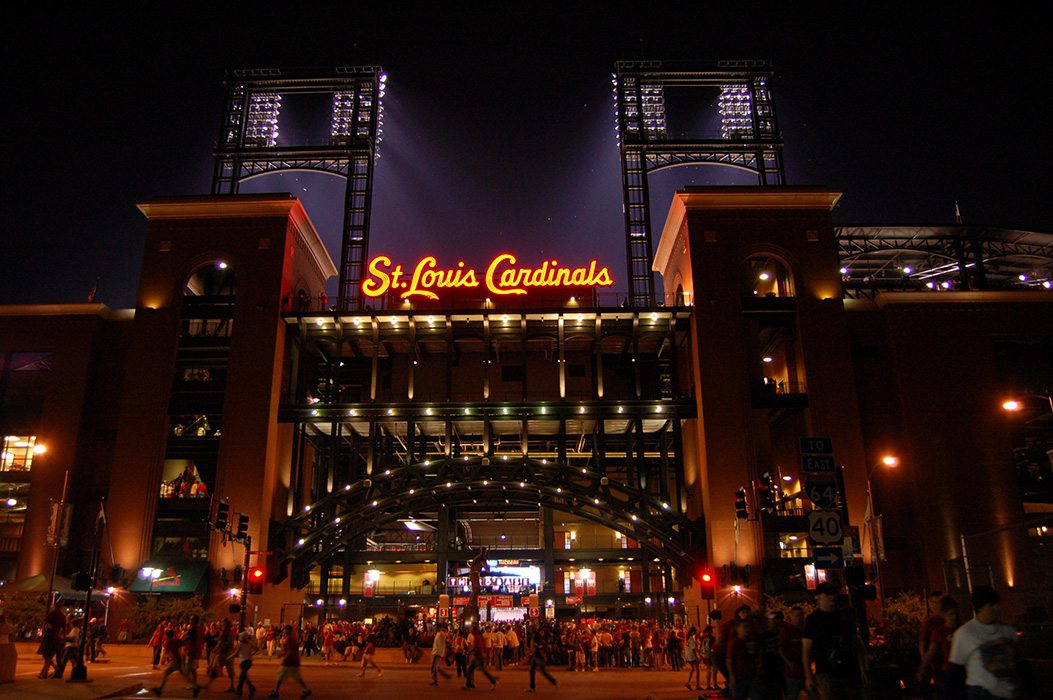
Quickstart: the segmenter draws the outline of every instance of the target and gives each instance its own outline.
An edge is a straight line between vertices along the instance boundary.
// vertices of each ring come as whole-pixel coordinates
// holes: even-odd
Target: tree
[[[201,596],[195,596],[188,598],[182,598],[155,596],[149,596],[137,603],[132,609],[128,611],[125,617],[131,627],[132,639],[147,639],[164,619],[178,625],[189,623],[192,616],[197,614],[203,621],[211,616],[203,606]]]

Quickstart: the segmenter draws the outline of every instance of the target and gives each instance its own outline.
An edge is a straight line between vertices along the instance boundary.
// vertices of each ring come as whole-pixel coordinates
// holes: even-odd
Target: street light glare
[[[1010,399],[1002,403],[1002,408],[1007,411],[1018,411],[1022,408],[1022,404],[1019,401]]]
[[[894,467],[898,465],[898,458],[892,455],[888,455],[882,458],[882,463],[889,467]]]

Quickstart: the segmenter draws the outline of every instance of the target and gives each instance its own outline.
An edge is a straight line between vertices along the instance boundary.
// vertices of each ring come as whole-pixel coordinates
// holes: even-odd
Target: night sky
[[[97,277],[100,300],[114,307],[133,306],[146,224],[134,203],[154,196],[208,193],[223,94],[223,70],[234,67],[297,67],[378,64],[389,74],[384,140],[376,173],[370,251],[415,260],[423,254],[477,259],[506,248],[531,261],[553,256],[569,262],[593,255],[607,262],[624,290],[624,245],[618,153],[614,139],[610,73],[616,59],[693,60],[771,58],[776,70],[775,93],[790,185],[829,185],[846,193],[834,213],[837,224],[951,224],[957,199],[965,222],[1051,232],[1049,102],[1048,11],[999,6],[997,16],[917,8],[846,11],[844,3],[801,11],[805,3],[782,3],[775,13],[738,2],[714,11],[709,3],[523,4],[452,10],[454,3],[342,3],[324,9],[303,2],[242,14],[170,2],[168,15],[139,5],[11,16],[5,38],[5,163],[2,196],[4,223],[0,304],[82,302]],[[337,263],[343,180],[322,175],[284,174],[255,181],[242,191],[290,191],[302,197]],[[673,190],[686,184],[751,184],[733,170],[704,166],[661,171],[650,178],[656,244]]]

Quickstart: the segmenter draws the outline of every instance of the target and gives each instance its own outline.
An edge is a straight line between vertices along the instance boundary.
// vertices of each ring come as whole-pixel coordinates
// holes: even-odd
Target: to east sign
[[[801,465],[802,471],[806,473],[825,474],[833,474],[836,469],[833,457],[829,455],[816,455],[804,454],[801,458]]]
[[[817,544],[840,544],[844,537],[840,512],[827,510],[816,510],[808,513],[808,534],[810,539]]]
[[[832,439],[828,437],[800,437],[800,451],[804,454],[833,454]]]

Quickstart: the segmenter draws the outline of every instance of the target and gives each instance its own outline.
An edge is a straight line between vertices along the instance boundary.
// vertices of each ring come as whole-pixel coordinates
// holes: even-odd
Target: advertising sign
[[[601,266],[595,258],[580,266],[565,266],[555,259],[546,260],[533,267],[519,266],[517,257],[509,253],[498,254],[483,270],[469,267],[462,260],[451,266],[440,266],[436,256],[426,256],[411,266],[404,266],[385,255],[378,255],[368,262],[366,276],[362,284],[362,291],[365,296],[375,298],[392,292],[405,301],[417,298],[437,300],[443,290],[471,289],[478,288],[481,296],[527,295],[530,289],[557,288],[612,287],[614,281],[607,266]]]

